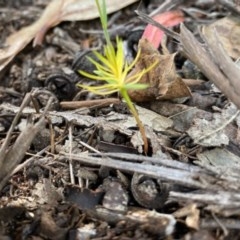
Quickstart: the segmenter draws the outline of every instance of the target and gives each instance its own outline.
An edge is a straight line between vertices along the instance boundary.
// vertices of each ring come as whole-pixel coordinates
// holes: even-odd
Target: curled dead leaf
[[[217,36],[218,34],[218,39],[221,43],[228,54],[228,55],[234,59],[238,59],[240,55],[240,40],[239,36],[240,32],[240,19],[237,17],[229,16],[231,17],[226,17],[216,21],[211,24],[202,27],[202,33],[207,39],[215,37],[214,35],[216,30]]]
[[[137,102],[141,102],[150,101],[158,99],[171,99],[183,97],[191,96],[191,93],[189,89],[180,77],[176,73],[174,61],[175,54],[167,54],[161,55],[158,51],[149,41],[145,39],[141,39],[139,42],[139,48],[141,48],[141,58],[137,63],[135,67],[131,72],[130,75],[135,74],[140,71],[144,68],[148,68],[157,61],[159,62],[156,67],[155,67],[142,77],[139,82],[149,84],[148,88],[144,90],[132,90],[128,92],[133,101]]]

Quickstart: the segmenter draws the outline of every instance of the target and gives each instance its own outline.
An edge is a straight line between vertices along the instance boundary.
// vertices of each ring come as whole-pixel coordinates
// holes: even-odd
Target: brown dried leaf
[[[48,6],[41,17],[37,22],[41,22],[41,27],[40,31],[37,31],[37,35],[35,37],[33,46],[41,44],[44,35],[48,29],[58,24],[63,21],[68,21],[87,20],[95,18],[99,16],[99,14],[96,6],[95,1],[73,0],[53,0]],[[114,0],[106,0],[107,12],[111,13],[120,9],[128,5],[137,1],[138,0],[124,0],[120,1]]]
[[[191,228],[196,230],[199,229],[199,223],[200,211],[197,207],[197,204],[193,203],[192,203],[178,210],[173,213],[174,217],[179,218],[186,217],[186,218],[185,222],[187,226]]]
[[[43,40],[44,36],[48,29],[55,26],[63,21],[68,21],[87,20],[95,18],[99,16],[98,11],[95,5],[95,1],[75,0],[52,0],[43,12],[40,18],[30,26],[25,27],[9,36],[4,44],[4,48],[0,49],[0,71],[2,71],[21,50],[34,38],[33,45],[34,46],[41,44]],[[110,13],[118,10],[128,5],[137,1],[138,0],[124,0],[120,1],[114,0],[106,0],[107,12]]]
[[[154,130],[155,131],[159,132],[163,132],[165,131],[172,126],[173,122],[171,119],[170,119],[145,108],[139,107],[141,106],[136,106],[139,116],[143,124],[148,126]],[[130,129],[136,125],[134,117],[130,116],[128,118],[122,119],[119,118],[114,121],[116,124],[117,129],[119,129],[119,126],[125,127],[126,129]],[[107,120],[110,121],[109,117]],[[118,116],[120,117],[119,113]]]
[[[195,204],[192,205],[192,210],[191,208],[192,212],[186,217],[186,225],[191,228],[197,230],[199,229],[199,223],[200,215],[200,211],[201,210],[197,209],[197,205]]]
[[[216,30],[217,36],[218,34],[218,39],[222,44],[228,55],[234,59],[238,59],[240,55],[240,40],[239,36],[240,32],[240,19],[237,17],[230,16],[232,17],[226,17],[216,21],[213,23],[207,26],[203,26],[202,28],[202,32],[203,34],[207,39],[211,37],[216,37],[212,35],[214,35]]]
[[[215,148],[210,150],[206,150],[198,154],[197,155],[198,160],[193,163],[195,163],[218,174],[221,174],[222,177],[235,179],[236,181],[240,181],[240,157],[231,152],[226,149],[220,148]]]
[[[204,118],[197,118],[193,120],[193,124],[192,125],[187,131],[188,135],[194,140],[194,143],[204,146],[220,146],[229,144],[229,139],[233,138],[232,137],[231,135],[227,135],[226,126],[228,126],[239,114],[239,112],[234,105],[230,105],[223,109],[221,113],[215,112],[217,113],[213,113],[211,121]]]
[[[50,213],[44,212],[43,212],[41,216],[40,225],[39,223],[38,229],[40,236],[45,237],[49,239],[57,239],[62,240],[66,239],[68,228],[62,228],[58,226],[53,218]]]
[[[133,70],[130,74],[131,75],[135,74],[140,71],[144,68],[148,68],[157,61],[159,61],[156,67],[155,67],[141,78],[140,83],[145,83],[150,84],[148,88],[144,90],[138,91],[132,90],[128,92],[133,101],[139,102],[150,101],[158,99],[170,99],[183,97],[190,96],[191,94],[189,89],[179,76],[176,73],[175,69],[174,60],[175,54],[169,54],[161,55],[156,48],[153,47],[149,41],[145,39],[141,39],[139,43],[139,48],[141,48],[141,57]]]

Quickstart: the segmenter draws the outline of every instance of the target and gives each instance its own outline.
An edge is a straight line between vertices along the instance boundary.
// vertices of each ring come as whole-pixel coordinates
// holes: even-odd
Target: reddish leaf
[[[170,12],[165,12],[160,14],[153,17],[154,20],[163,25],[167,27],[175,26],[176,25],[184,21],[184,17],[182,12],[180,11],[168,11]],[[152,45],[156,48],[158,48],[161,42],[164,35],[164,32],[158,28],[150,24],[148,24],[143,33],[142,38],[148,39],[148,41],[152,43]]]

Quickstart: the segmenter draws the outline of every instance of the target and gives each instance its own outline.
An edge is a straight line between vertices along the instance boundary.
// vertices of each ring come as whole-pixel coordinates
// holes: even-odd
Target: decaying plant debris
[[[109,5],[109,32],[113,40],[119,35],[124,41],[127,62],[133,60],[139,46],[145,52],[131,74],[158,58],[161,65],[140,81],[151,85],[146,91],[128,93],[136,103],[136,109],[145,128],[149,146],[148,155],[143,155],[143,142],[135,122],[124,102],[115,94],[108,97],[99,97],[77,88],[77,84],[87,84],[92,85],[96,83],[78,74],[78,70],[93,71],[93,65],[85,60],[86,55],[92,57],[91,50],[101,50],[104,43],[102,30],[95,11],[89,1],[76,0],[66,1],[31,1],[17,0],[0,3],[0,28],[1,32],[0,69],[1,84],[0,91],[0,132],[1,136],[0,161],[0,239],[239,239],[240,213],[240,153],[239,130],[240,123],[239,77],[239,1],[145,1],[123,0],[119,6],[116,1],[106,1]],[[146,39],[140,39],[148,22],[165,32],[165,36],[154,43],[162,43],[157,50]],[[176,16],[181,24],[172,28],[164,27],[165,20],[156,23],[150,16],[172,11],[156,19],[162,19],[166,16]],[[33,46],[27,45],[33,39]]]

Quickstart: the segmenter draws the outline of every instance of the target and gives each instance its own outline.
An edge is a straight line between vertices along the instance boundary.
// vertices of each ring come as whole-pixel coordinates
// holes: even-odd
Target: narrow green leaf
[[[134,83],[136,84],[129,83],[131,84],[126,84],[125,87],[127,90],[131,90],[129,89],[134,90],[142,90],[147,88],[150,86],[147,84]]]

